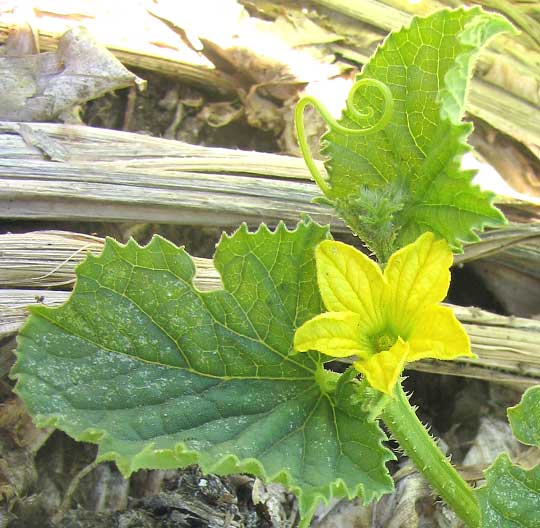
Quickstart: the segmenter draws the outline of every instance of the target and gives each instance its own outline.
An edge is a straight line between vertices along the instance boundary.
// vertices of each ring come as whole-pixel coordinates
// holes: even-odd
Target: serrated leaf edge
[[[469,229],[469,238],[454,237],[454,241],[449,241],[453,252],[459,254],[463,253],[463,244],[480,241],[479,235],[486,227],[497,227],[507,224],[507,220],[500,210],[493,205],[497,194],[490,191],[482,190],[478,185],[471,183],[477,171],[465,171],[461,169],[461,157],[473,149],[466,141],[472,130],[472,126],[470,131],[464,132],[459,139],[460,147],[448,165],[449,169],[453,165],[461,174],[472,173],[467,182],[481,193],[494,213],[494,218],[480,221]],[[462,71],[464,58],[467,65],[467,87],[472,77],[474,65],[480,49],[472,49],[456,56],[454,66],[448,70],[445,76],[445,88],[437,95],[440,99],[445,92],[452,93],[447,89],[448,80]],[[396,32],[390,32],[377,47],[374,54],[382,51],[395,34],[404,31],[409,31],[414,24],[421,20],[428,18],[434,14],[423,16],[415,16]],[[327,179],[331,181],[330,175],[333,170],[332,157],[327,154],[327,147],[332,142],[326,138],[331,133],[330,129],[322,135],[320,153],[323,157],[323,161],[328,174]],[[466,7],[462,6],[456,9],[444,8],[437,11],[436,15],[447,13],[460,12],[481,15],[486,14],[480,6]],[[439,102],[441,106],[440,110],[441,122],[446,120],[455,126],[463,124],[461,117],[455,120],[443,115],[443,104]],[[507,22],[509,31],[514,27],[500,15],[489,12],[490,16],[495,16]],[[462,106],[461,113],[465,104],[468,90],[467,88]],[[483,44],[485,46],[496,34],[489,37]],[[356,79],[361,79],[365,66]],[[467,29],[465,25],[461,33]],[[430,225],[430,230],[434,229]]]
[[[284,485],[298,497],[299,507],[302,517],[299,527],[307,527],[319,503],[329,504],[336,494],[351,500],[361,496],[365,503],[378,499],[386,492],[374,493],[369,497],[365,497],[365,486],[360,482],[353,490],[349,488],[343,479],[337,479],[306,498],[303,490],[293,482],[291,474],[285,469],[273,474],[268,474],[261,462],[252,457],[241,459],[231,453],[212,463],[203,461],[199,452],[186,448],[186,443],[178,442],[172,449],[153,449],[155,442],[148,442],[144,448],[131,457],[123,456],[116,451],[102,451],[102,444],[110,436],[104,429],[94,428],[87,428],[80,432],[76,432],[67,419],[59,415],[50,415],[36,414],[31,417],[38,427],[52,427],[60,429],[76,440],[98,444],[98,454],[96,458],[97,462],[112,461],[116,463],[122,475],[126,478],[139,469],[148,468],[148,464],[142,462],[144,458],[149,456],[162,461],[163,466],[155,469],[181,468],[198,463],[204,473],[214,473],[223,475],[237,473],[248,473],[258,477],[265,481]],[[326,229],[329,235],[329,226],[322,226],[307,217],[301,220],[294,229],[289,229],[283,221],[279,222],[273,231],[264,223],[260,224],[255,232],[250,232],[245,222],[231,235],[223,233],[222,237],[230,239],[238,232],[249,235],[255,235],[263,230],[270,234],[275,234],[283,230],[292,234],[302,226],[314,224],[321,229]],[[177,246],[159,235],[154,235],[147,244],[141,245],[133,239],[123,244],[108,236],[106,240],[106,244],[99,256],[88,252],[88,258],[95,260],[99,259],[109,241],[123,248],[133,245],[142,250],[148,247],[156,238],[174,246],[176,249],[185,251],[184,246]],[[17,381],[13,390],[19,396],[24,393],[25,381],[25,374],[21,372],[9,376]],[[383,463],[393,459],[393,454],[383,444],[385,438],[383,433],[377,444],[381,451],[381,459]],[[40,317],[32,313],[20,330],[21,337],[31,323],[33,317]],[[185,252],[190,259],[195,273],[197,268],[189,253]],[[63,305],[69,302],[75,293],[75,288]],[[86,260],[77,265],[75,272],[78,277],[78,268],[84,264]],[[18,348],[17,357],[23,357],[23,353]],[[16,342],[19,346],[19,335]]]

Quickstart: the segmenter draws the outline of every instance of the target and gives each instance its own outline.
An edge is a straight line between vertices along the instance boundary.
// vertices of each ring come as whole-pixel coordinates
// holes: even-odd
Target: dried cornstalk
[[[72,284],[75,280],[75,267],[84,260],[88,252],[98,254],[103,250],[104,239],[90,235],[61,231],[37,231],[23,234],[0,234],[0,288],[37,288],[58,287]],[[523,266],[527,263],[534,267],[540,260],[540,248],[531,244],[531,240],[540,239],[540,226],[535,224],[520,226],[513,226],[490,232],[483,233],[479,242],[467,245],[464,254],[455,256],[453,262],[457,265],[493,255],[503,255],[507,261],[515,252],[509,249],[519,244],[517,248],[526,249],[528,258],[526,262],[523,255],[519,253],[518,265]],[[197,279],[199,288],[203,290],[212,289],[220,279],[210,260],[193,256],[198,272]]]
[[[89,235],[59,231],[38,231],[24,234],[0,234],[0,288],[38,288],[57,287],[72,285],[75,281],[75,267],[84,260],[89,252],[97,255],[103,250],[105,239]],[[197,285],[199,289],[204,290],[215,289],[220,282],[219,276],[209,259],[192,257],[197,268]]]
[[[72,233],[64,233],[60,231],[44,231],[24,235],[14,234],[0,234],[0,287],[5,288],[21,287],[25,288],[48,287],[57,287],[72,284],[75,280],[75,266],[86,257],[87,252],[99,253],[103,247],[103,240],[94,236]]]
[[[315,184],[309,181],[309,174],[302,160],[294,157],[226,149],[203,148],[174,141],[115,131],[63,125],[18,123],[0,123],[0,217],[15,219],[60,219],[64,220],[162,222],[174,224],[236,226],[243,221],[255,226],[264,221],[274,225],[281,219],[292,224],[297,222],[301,213],[307,213],[320,223],[330,223],[335,232],[347,232],[345,226],[328,208],[312,203],[312,199],[320,194]],[[506,214],[530,220],[540,217],[538,202],[526,202],[502,197]]]
[[[133,134],[75,126],[36,124],[0,123],[0,216],[13,219],[58,219],[111,221],[162,222],[175,224],[236,226],[243,221],[255,226],[264,220],[273,225],[281,219],[295,224],[303,211],[322,223],[332,223],[338,231],[346,229],[342,222],[332,218],[330,210],[310,202],[318,193],[315,185],[307,180],[308,174],[301,160],[293,157],[220,149],[209,149]],[[41,152],[62,162],[53,162],[44,158]],[[25,142],[18,134],[24,130]]]
[[[54,231],[31,233],[24,235],[0,235],[0,284],[13,288],[0,290],[0,337],[14,334],[23,323],[27,315],[26,305],[40,303],[55,306],[65,301],[69,295],[69,291],[53,291],[41,289],[46,286],[66,286],[74,281],[74,268],[84,257],[87,251],[99,252],[103,246],[104,241],[96,237]],[[424,361],[410,366],[414,369],[478,378],[510,384],[521,389],[540,382],[540,322],[523,318],[499,316],[479,309],[452,306],[470,336],[474,352],[480,357],[476,361],[442,362]],[[213,290],[221,287],[220,277],[209,259],[196,258],[197,273],[194,284],[202,290]],[[19,289],[23,287],[33,287],[37,289]]]
[[[50,306],[57,306],[66,301],[70,293],[66,291],[30,290],[0,289],[0,339],[9,336],[16,334],[24,322],[28,314],[27,306],[33,304],[43,302]]]

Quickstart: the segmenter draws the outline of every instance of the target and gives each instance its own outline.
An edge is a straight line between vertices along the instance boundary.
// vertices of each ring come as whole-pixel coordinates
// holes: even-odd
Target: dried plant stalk
[[[22,234],[0,234],[0,288],[37,288],[58,287],[71,284],[75,281],[74,269],[86,256],[87,252],[99,253],[103,249],[104,239],[89,235],[64,231],[38,231]],[[534,266],[540,259],[540,247],[537,242],[540,238],[540,226],[536,224],[512,226],[482,234],[480,242],[466,246],[464,254],[454,256],[454,261],[456,265],[499,254],[507,261],[517,254],[517,263],[522,269],[525,265]],[[219,277],[210,260],[194,257],[198,272],[197,278],[199,288],[203,290],[212,289]],[[516,253],[510,249],[516,245],[526,251],[525,257],[522,252]]]
[[[90,235],[61,231],[38,231],[24,234],[6,234],[0,235],[0,288],[29,288],[66,287],[75,283],[75,267],[86,258],[88,251],[98,255],[102,250],[106,240]],[[209,259],[193,257],[197,270],[197,284],[199,289],[204,290],[215,289],[220,283],[219,275]]]
[[[344,231],[345,227],[329,210],[310,202],[318,193],[316,185],[307,181],[308,175],[302,160],[294,157],[198,147],[139,135],[77,126],[7,123],[0,125],[0,216],[13,219],[61,219],[66,220],[160,222],[175,224],[235,226],[244,221],[254,226],[263,221],[274,225],[281,219],[295,224],[303,211],[322,223],[332,223],[336,230]],[[53,162],[43,156],[42,152],[61,162]],[[25,141],[17,134],[24,128]]]
[[[334,216],[331,209],[311,202],[320,192],[311,180],[302,160],[291,156],[199,147],[178,142],[122,132],[87,127],[46,124],[0,123],[0,216],[13,219],[59,219],[63,220],[161,222],[175,224],[237,226],[242,220],[253,226],[263,221],[273,226],[281,219],[295,225],[301,212],[308,214],[321,223],[330,223],[335,232],[349,232],[342,221]],[[522,202],[502,197],[506,214],[528,220],[537,219],[540,215],[537,202]]]
[[[27,316],[26,305],[39,303],[55,306],[65,301],[69,295],[69,291],[54,291],[42,289],[47,286],[66,287],[74,283],[74,267],[85,258],[87,251],[100,252],[104,243],[103,239],[79,234],[55,231],[0,236],[0,284],[11,288],[0,290],[0,337],[11,335],[17,332]],[[540,383],[540,321],[521,318],[500,316],[475,308],[452,306],[457,316],[464,325],[471,339],[473,351],[479,356],[479,360],[472,361],[446,362],[423,361],[410,366],[414,369],[471,377],[506,383],[521,389]],[[202,290],[212,290],[222,287],[218,273],[208,259],[194,258],[197,269],[195,285]]]

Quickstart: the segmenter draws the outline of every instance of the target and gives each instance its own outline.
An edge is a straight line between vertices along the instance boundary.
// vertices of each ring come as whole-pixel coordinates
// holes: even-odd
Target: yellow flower
[[[445,240],[436,240],[434,235],[428,232],[393,254],[387,264],[383,273],[376,263],[351,246],[336,241],[324,241],[316,248],[316,258],[318,283],[322,299],[328,311],[313,318],[297,329],[294,340],[294,349],[299,352],[317,350],[329,356],[338,357],[356,356],[355,367],[375,389],[390,395],[406,363],[429,357],[448,361],[459,356],[475,357],[471,351],[468,336],[450,308],[438,305],[446,296],[450,282],[450,267],[454,258]]]

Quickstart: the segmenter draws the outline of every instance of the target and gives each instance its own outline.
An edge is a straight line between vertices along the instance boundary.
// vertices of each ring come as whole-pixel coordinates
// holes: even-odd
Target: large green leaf
[[[422,233],[429,230],[448,240],[455,251],[462,251],[462,243],[479,239],[474,231],[504,223],[504,216],[492,205],[493,195],[482,191],[471,183],[474,172],[460,169],[460,157],[470,148],[465,142],[473,126],[461,122],[467,88],[475,55],[488,39],[499,32],[512,30],[512,26],[502,16],[474,9],[441,10],[426,18],[414,18],[410,26],[390,35],[376,52],[357,79],[374,79],[387,85],[393,95],[394,111],[391,120],[382,130],[366,135],[352,135],[331,130],[324,136],[323,149],[331,188],[328,197],[335,201],[338,211],[362,237],[374,222],[374,231],[387,237],[396,237],[394,247],[400,247],[415,240]],[[384,107],[382,92],[375,86],[368,86],[357,90],[353,100],[355,108],[361,111],[373,110],[372,117],[360,119],[346,109],[339,123],[351,129],[366,128],[380,120]]]
[[[503,453],[486,472],[486,485],[479,489],[477,493],[482,511],[482,528],[536,528],[540,526],[540,464],[528,471],[510,461],[507,455]],[[540,447],[540,385],[528,389],[524,394],[519,404],[508,409],[509,420],[514,434],[519,441],[532,446]]]
[[[507,410],[509,421],[513,431],[514,436],[522,443],[533,446],[540,447],[540,386],[536,386],[528,389],[523,395],[519,404]]]
[[[299,497],[300,509],[306,524],[320,498],[361,496],[367,502],[393,489],[384,463],[393,456],[381,443],[386,437],[353,402],[354,381],[344,377],[336,384],[335,375],[322,370],[321,359],[316,354],[290,355],[295,327],[322,311],[315,278],[314,247],[329,235],[327,229],[305,220],[292,233],[282,224],[272,233],[264,225],[255,233],[248,233],[244,225],[232,237],[222,237],[213,260],[222,277],[224,290],[200,293],[192,284],[196,268],[184,250],[157,236],[143,248],[132,241],[123,246],[109,239],[100,257],[89,256],[77,269],[77,285],[67,304],[55,309],[37,307],[19,335],[18,361],[12,372],[18,380],[16,389],[38,424],[58,427],[77,439],[98,443],[100,460],[115,460],[125,476],[140,468],[175,468],[198,462],[204,470],[221,473],[246,472],[288,485]]]

